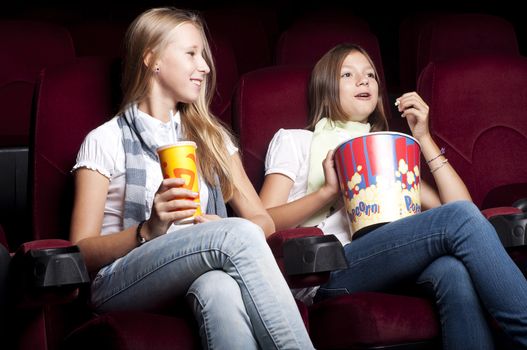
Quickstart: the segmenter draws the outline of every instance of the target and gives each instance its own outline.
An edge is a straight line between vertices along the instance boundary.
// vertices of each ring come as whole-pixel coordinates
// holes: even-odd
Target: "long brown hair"
[[[181,115],[182,124],[186,134],[187,139],[194,141],[198,147],[198,169],[208,184],[215,184],[215,176],[218,176],[223,195],[227,202],[234,194],[234,186],[229,162],[230,156],[224,142],[228,139],[234,142],[230,133],[210,112],[209,107],[215,88],[216,75],[211,52],[205,33],[205,26],[203,21],[196,13],[171,7],[164,7],[147,10],[134,20],[128,29],[125,41],[125,55],[122,84],[123,92],[123,99],[120,109],[121,114],[131,103],[139,103],[147,97],[151,87],[154,71],[143,62],[147,54],[151,54],[150,62],[155,62],[166,47],[170,32],[176,27],[184,23],[191,23],[200,31],[204,46],[203,57],[210,69],[210,73],[206,75],[202,83],[199,97],[194,103],[179,103],[177,107]]]
[[[388,126],[384,110],[381,91],[382,85],[376,68],[371,58],[363,48],[357,45],[351,44],[339,44],[327,52],[316,64],[312,72],[309,84],[309,112],[310,122],[308,129],[313,130],[316,124],[320,119],[325,118],[332,120],[347,121],[348,117],[341,107],[339,95],[339,84],[341,67],[348,54],[354,51],[362,53],[368,60],[375,72],[375,78],[379,86],[379,94],[377,104],[375,109],[368,118],[372,131],[380,131],[387,130]]]

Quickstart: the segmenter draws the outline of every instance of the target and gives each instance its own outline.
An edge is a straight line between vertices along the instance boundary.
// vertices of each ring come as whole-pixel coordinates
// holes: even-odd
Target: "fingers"
[[[176,187],[181,187],[185,184],[185,180],[181,178],[167,178],[162,181],[159,187],[158,192],[163,192],[171,188]]]
[[[429,108],[428,106],[416,92],[409,92],[411,93],[406,93],[396,99],[395,106],[397,107],[398,111],[402,113],[402,117],[406,117],[409,113],[423,115],[427,115]]]
[[[322,163],[324,170],[325,173],[332,170],[332,168],[334,172],[334,154],[335,150],[331,149],[333,150],[329,150],[326,156]]]
[[[326,160],[333,160],[333,158],[335,150],[334,149],[330,149],[332,150],[329,150],[325,159]]]
[[[177,198],[188,198],[192,199],[197,197],[199,194],[188,189],[183,187],[185,184],[185,180],[180,178],[170,178],[168,179],[164,179],[161,184],[157,192],[161,196],[166,200],[169,200]]]
[[[194,201],[195,198],[198,198],[199,194],[181,186],[185,185],[185,180],[180,178],[171,178],[163,180],[154,198],[153,211],[160,220],[166,222],[171,222],[180,220],[194,215],[199,204]]]

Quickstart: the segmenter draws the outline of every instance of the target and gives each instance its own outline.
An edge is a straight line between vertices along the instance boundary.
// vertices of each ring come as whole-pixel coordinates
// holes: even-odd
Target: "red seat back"
[[[236,58],[238,70],[240,74],[271,65],[272,61],[271,57],[274,34],[277,29],[277,23],[276,14],[273,10],[252,8],[226,8],[206,11],[204,15],[207,25],[211,33],[223,36],[229,41],[232,47]]]
[[[426,26],[433,22],[434,19],[445,14],[436,12],[420,12],[416,14],[409,15],[401,20],[399,27],[399,68],[400,90],[405,92],[408,91],[415,91],[417,79],[416,71],[418,46],[419,38],[420,34]]]
[[[503,18],[491,15],[481,14],[446,14],[436,16],[427,24],[423,26],[418,39],[416,67],[416,78],[429,62],[442,60],[470,55],[487,54],[506,54],[519,55],[517,38],[512,24]]]
[[[306,16],[301,18],[296,21],[280,35],[276,48],[275,56],[276,64],[279,65],[300,64],[313,65],[330,49],[340,43],[347,42],[357,44],[363,46],[371,55],[377,65],[381,64],[379,47],[376,37],[370,32],[368,23],[363,19],[359,17],[351,15],[341,15],[333,14],[331,17],[327,16]]]
[[[67,30],[61,26],[50,23],[16,20],[5,20],[0,22],[0,44],[2,48],[0,52],[0,103],[3,107],[0,116],[0,147],[27,146],[29,138],[31,104],[33,96],[34,86],[40,70],[45,67],[63,63],[72,59],[75,55],[71,38]]]
[[[129,23],[125,21],[110,20],[92,20],[88,21],[77,21],[67,26],[74,43],[76,56],[107,56],[117,58],[122,58],[123,54],[123,41],[125,33]]]
[[[216,90],[212,100],[210,108],[214,115],[218,117],[222,121],[230,128],[232,121],[232,110],[231,106],[234,90],[239,77],[235,54],[232,46],[229,40],[218,34],[211,33],[211,37],[209,41],[216,70]]]
[[[250,179],[258,191],[263,183],[264,169],[264,162],[268,145],[274,134],[280,128],[304,128],[308,122],[307,88],[311,67],[296,67],[280,66],[266,68],[248,73],[241,77],[235,93],[234,100],[233,129],[238,133],[245,168]]]
[[[75,162],[77,153],[87,133],[113,116],[117,109],[119,98],[119,64],[107,58],[91,57],[77,59],[67,64],[46,69],[41,74],[36,97],[36,103],[33,123],[34,127],[32,146],[30,150],[30,162],[31,180],[30,199],[32,210],[33,239],[68,238],[73,188],[71,170]]]
[[[447,148],[446,155],[465,182],[476,204],[482,209],[499,206],[508,206],[516,199],[527,196],[527,89],[527,58],[519,56],[495,55],[481,55],[430,63],[421,74],[418,84],[418,91],[430,107],[430,128],[439,145]]]

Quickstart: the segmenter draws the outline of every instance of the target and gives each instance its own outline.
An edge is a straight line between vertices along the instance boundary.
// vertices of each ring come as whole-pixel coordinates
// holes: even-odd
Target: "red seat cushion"
[[[438,338],[440,334],[440,325],[433,304],[427,299],[415,297],[372,292],[358,292],[350,295],[344,295],[327,299],[315,304],[310,307],[310,333],[316,348],[327,349],[359,347],[364,346],[378,346],[411,343]]]
[[[180,350],[201,349],[197,327],[191,318],[187,317],[185,319],[176,317],[133,311],[135,312],[113,312],[99,316],[84,324],[67,337],[65,343],[65,348],[78,349],[92,349],[135,350],[152,349],[161,350],[165,349]]]

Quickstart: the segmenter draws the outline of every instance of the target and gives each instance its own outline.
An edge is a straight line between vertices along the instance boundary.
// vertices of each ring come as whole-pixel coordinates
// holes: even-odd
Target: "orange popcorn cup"
[[[196,211],[192,217],[186,218],[173,223],[178,224],[184,224],[193,222],[194,217],[202,215],[199,194],[199,181],[196,163],[196,144],[191,141],[181,141],[176,143],[160,147],[157,150],[160,162],[163,178],[181,178],[185,180],[185,183],[182,187],[192,191],[198,193],[198,197],[193,199],[198,205]]]

